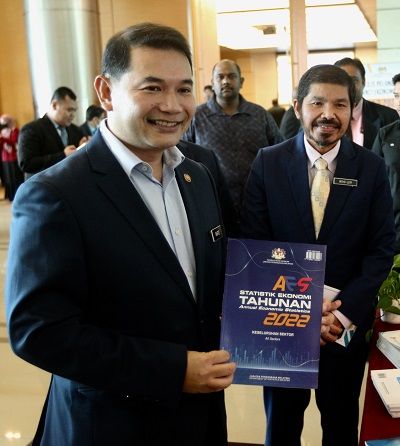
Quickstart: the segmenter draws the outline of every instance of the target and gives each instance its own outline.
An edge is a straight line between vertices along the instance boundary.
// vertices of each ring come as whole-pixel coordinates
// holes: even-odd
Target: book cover
[[[369,440],[365,441],[365,446],[400,446],[400,437],[394,437],[396,438],[385,439]]]
[[[379,336],[392,345],[400,351],[400,330],[395,330],[393,331],[381,332],[380,331]]]
[[[326,246],[318,245],[239,239],[229,239],[222,317],[221,347],[231,353],[232,359],[237,365],[234,380],[235,384],[264,385],[280,387],[317,388],[320,344],[320,334],[325,268]]]
[[[372,381],[382,400],[389,411],[393,410],[398,412],[400,409],[400,369],[384,369],[382,370],[371,370],[371,377]]]
[[[384,337],[381,336],[381,332],[377,341],[377,347],[393,364],[395,366],[400,369],[400,349],[394,346],[391,342],[387,341]]]

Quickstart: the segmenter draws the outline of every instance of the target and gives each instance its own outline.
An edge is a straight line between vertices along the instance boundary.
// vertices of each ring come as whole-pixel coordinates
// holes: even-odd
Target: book
[[[369,440],[365,441],[365,446],[400,446],[400,437],[394,437],[396,438],[383,439]]]
[[[237,384],[264,385],[279,387],[317,388],[320,345],[320,333],[325,270],[326,247],[322,245],[264,241],[264,240],[229,239],[225,278],[225,285],[222,315],[221,348],[231,352],[231,358],[237,365],[233,383]]]
[[[396,418],[400,417],[400,369],[384,369],[382,370],[371,370],[371,379],[380,397],[386,408],[392,417]]]
[[[398,368],[400,368],[400,330],[393,330],[395,331],[380,332],[377,342],[377,346],[380,351]]]

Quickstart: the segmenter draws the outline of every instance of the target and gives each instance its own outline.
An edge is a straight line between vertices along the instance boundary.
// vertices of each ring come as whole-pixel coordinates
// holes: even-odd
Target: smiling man
[[[227,439],[223,389],[230,385],[235,367],[226,351],[218,351],[225,243],[215,186],[207,169],[201,164],[185,158],[176,146],[195,112],[190,49],[184,37],[173,28],[147,23],[130,27],[111,38],[103,55],[102,74],[95,79],[95,87],[102,106],[107,112],[107,118],[87,145],[70,158],[26,181],[15,200],[6,291],[8,324],[12,347],[20,357],[52,373],[53,378],[34,444],[45,446],[105,446],[116,445],[159,446],[225,446]]]
[[[388,181],[383,160],[343,136],[348,128],[354,101],[354,86],[352,80],[344,70],[332,65],[320,65],[310,68],[300,79],[297,97],[294,102],[294,108],[304,131],[295,137],[281,144],[261,150],[253,164],[246,189],[242,225],[244,236],[251,238],[327,245],[325,284],[338,290],[337,298],[343,303],[340,308],[333,311],[334,321],[330,331],[323,333],[319,370],[319,379],[316,400],[320,411],[323,434],[323,446],[358,446],[358,401],[368,350],[366,334],[371,327],[375,313],[375,297],[381,283],[386,277],[392,263],[394,236],[392,203]],[[310,402],[310,390],[264,387],[264,398],[267,420],[266,446],[299,446],[303,424],[304,412]],[[335,342],[343,333],[342,344]]]

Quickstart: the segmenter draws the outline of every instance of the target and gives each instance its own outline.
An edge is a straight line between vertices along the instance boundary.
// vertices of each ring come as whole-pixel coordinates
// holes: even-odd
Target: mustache
[[[326,125],[333,126],[338,128],[340,127],[340,123],[335,119],[331,119],[323,118],[315,121],[315,124],[318,125]]]

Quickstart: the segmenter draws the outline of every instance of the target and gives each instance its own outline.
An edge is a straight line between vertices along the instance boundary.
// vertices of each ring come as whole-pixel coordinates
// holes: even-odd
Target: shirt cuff
[[[349,319],[342,313],[338,310],[331,311],[333,312],[331,313],[334,314],[341,323],[342,324],[344,328],[349,329],[353,324],[351,320]]]

